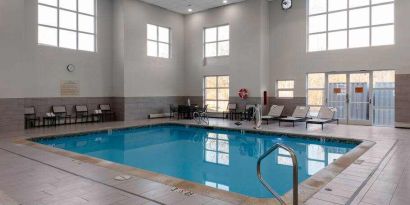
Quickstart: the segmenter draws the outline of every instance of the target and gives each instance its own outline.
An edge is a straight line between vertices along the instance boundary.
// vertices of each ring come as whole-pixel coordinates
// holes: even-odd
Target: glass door
[[[328,74],[327,79],[327,84],[328,84],[327,88],[328,92],[327,99],[327,104],[329,107],[333,107],[337,109],[336,115],[335,117],[340,120],[341,123],[347,123],[347,74],[343,73],[345,74]]]
[[[386,70],[384,71],[374,71],[373,74],[373,89],[372,87],[373,93],[373,124],[379,126],[394,126],[395,118],[395,70]]]
[[[370,72],[364,72],[362,73],[350,73],[348,79],[349,84],[348,85],[348,123],[351,124],[372,125],[371,118],[372,113],[370,112],[371,108],[371,102],[370,98],[371,94],[371,91],[370,87],[371,83]]]

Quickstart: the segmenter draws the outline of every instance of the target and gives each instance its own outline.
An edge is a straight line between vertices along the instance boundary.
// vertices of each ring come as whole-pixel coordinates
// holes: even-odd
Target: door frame
[[[346,76],[346,96],[344,113],[345,119],[340,119],[340,123],[346,124],[359,125],[364,125],[371,126],[373,123],[373,105],[372,101],[373,91],[373,71],[366,71],[363,70],[359,71],[348,71],[326,72],[325,75],[325,81],[326,85],[325,86],[326,98],[325,102],[328,107],[328,99],[330,90],[329,87],[329,83],[328,79],[329,75],[336,74],[345,74]],[[366,72],[369,76],[368,87],[369,85],[368,92],[367,101],[369,105],[368,108],[368,119],[366,120],[352,120],[350,119],[351,105],[350,100],[351,102],[351,96],[352,96],[350,92],[351,85],[350,84],[350,75],[353,74],[362,74]]]

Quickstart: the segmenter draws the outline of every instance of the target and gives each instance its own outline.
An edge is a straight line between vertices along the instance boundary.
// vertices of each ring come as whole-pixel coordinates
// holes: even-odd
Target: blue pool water
[[[237,131],[233,131],[214,129],[208,129],[175,125],[162,125],[149,127],[115,130],[111,132],[100,132],[74,136],[68,136],[35,140],[39,143],[83,154],[167,175],[202,184],[220,189],[260,198],[272,197],[263,187],[257,179],[256,170],[257,159],[274,144],[281,143],[289,146],[295,150],[298,158],[299,166],[299,182],[303,181],[323,168],[356,146],[356,143],[325,142],[311,139],[251,133],[243,134]],[[262,164],[262,172],[265,178],[279,194],[284,194],[292,188],[292,162],[286,151],[278,150],[264,160]]]

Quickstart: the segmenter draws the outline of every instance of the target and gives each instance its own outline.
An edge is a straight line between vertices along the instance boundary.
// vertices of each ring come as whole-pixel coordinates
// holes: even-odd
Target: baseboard
[[[395,122],[395,127],[398,128],[403,128],[410,129],[410,123],[404,122]]]

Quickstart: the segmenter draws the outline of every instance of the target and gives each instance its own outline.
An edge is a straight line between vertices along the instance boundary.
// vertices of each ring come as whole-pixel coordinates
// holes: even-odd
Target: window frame
[[[306,76],[306,106],[307,104],[310,108],[315,107],[320,109],[322,106],[326,105],[327,97],[327,73],[325,72],[314,72],[312,73],[307,73]],[[309,75],[311,74],[323,74],[324,76],[324,83],[322,88],[310,88],[309,85]],[[322,91],[323,96],[322,103],[321,105],[313,105],[309,104],[309,91]],[[315,117],[318,115],[312,115],[312,113],[313,112],[309,111],[309,115],[313,117]]]
[[[41,46],[52,47],[71,50],[86,52],[97,53],[97,24],[98,12],[97,14],[98,9],[97,0],[93,0],[94,4],[94,15],[85,13],[79,11],[79,1],[81,0],[76,0],[76,10],[72,10],[60,7],[60,0],[56,0],[57,4],[56,6],[42,3],[38,0],[37,1],[37,45]],[[39,6],[42,6],[50,8],[56,9],[57,13],[57,26],[52,26],[38,23],[39,14],[38,11]],[[57,40],[57,44],[56,46],[48,44],[44,44],[39,42],[39,33],[38,31],[40,27],[44,27],[54,29],[56,29]],[[60,10],[75,13],[76,17],[76,30],[65,28],[60,27]],[[64,31],[75,32],[76,34],[76,47],[75,49],[63,47],[60,47],[60,30]],[[82,15],[94,18],[94,33],[87,32],[79,30],[79,15]],[[94,46],[93,51],[79,49],[79,34],[93,35],[94,39]]]
[[[282,99],[291,99],[295,98],[295,85],[296,81],[292,79],[288,79],[286,80],[276,80],[276,97]],[[279,82],[281,82],[282,81],[293,81],[293,88],[279,88]],[[292,97],[282,97],[279,95],[280,91],[292,91],[293,94]]]
[[[215,101],[216,103],[216,109],[215,113],[222,113],[226,111],[226,110],[219,111],[218,109],[219,105],[219,102],[227,102],[229,105],[229,98],[230,96],[228,96],[228,100],[219,100],[219,90],[222,89],[226,89],[229,91],[229,95],[230,95],[230,76],[228,75],[207,75],[209,76],[204,76],[203,81],[203,104],[206,105],[206,102],[209,101]],[[216,87],[206,87],[206,78],[208,78],[209,77],[216,77]],[[219,77],[228,77],[229,79],[229,83],[228,87],[219,87]],[[207,89],[216,90],[216,99],[207,99],[206,96],[206,91]]]
[[[146,45],[147,57],[157,58],[166,59],[171,59],[172,54],[171,52],[172,48],[171,50],[172,41],[171,40],[172,38],[171,33],[172,35],[171,28],[172,27],[161,26],[156,24],[148,23],[147,22],[146,29],[146,41],[147,41]],[[157,47],[157,51],[156,56],[149,56],[148,53],[148,42],[152,42],[156,43]],[[168,30],[168,42],[164,42],[159,40],[159,28],[163,28]],[[156,28],[156,39],[158,40],[152,40],[148,38],[148,27],[149,25],[157,27]],[[160,57],[159,54],[160,53],[159,48],[160,44],[167,44],[168,46],[168,57]]]
[[[367,48],[383,46],[390,46],[396,44],[396,4],[395,0],[391,0],[387,2],[377,3],[372,4],[372,0],[369,0],[369,4],[350,8],[350,0],[346,0],[347,2],[347,8],[337,10],[329,11],[329,0],[325,0],[326,2],[326,10],[327,11],[313,14],[310,14],[310,0],[305,0],[307,1],[306,14],[307,24],[306,31],[307,29],[306,46],[306,52],[309,53],[328,51],[340,50],[360,48]],[[386,23],[382,24],[372,25],[373,20],[372,15],[372,8],[375,7],[385,5],[389,5],[393,5],[393,10],[394,14],[392,23]],[[386,26],[393,26],[393,40],[392,44],[380,45],[373,45],[373,36],[372,32],[373,28],[385,27]],[[368,26],[362,26],[350,28],[350,12],[356,10],[364,8],[369,8],[369,22]],[[368,34],[368,45],[366,46],[351,47],[350,42],[350,35],[351,31],[361,30],[359,29],[368,29],[369,33]],[[339,13],[340,12],[346,12],[347,17],[345,22],[347,23],[346,28],[343,29],[329,30],[329,14]],[[329,33],[344,32],[342,31],[346,31],[346,48],[341,48],[329,49]],[[310,33],[310,17],[320,16],[322,15],[326,15],[326,27],[325,31],[315,32]],[[319,35],[323,33],[326,37],[326,48],[322,50],[318,50],[310,51],[310,37],[313,35]]]
[[[230,24],[226,23],[228,24],[217,25],[217,26],[204,27],[203,30],[203,54],[204,58],[212,58],[225,57],[229,57],[231,53],[231,47],[230,43],[231,37],[231,28]],[[229,26],[229,32],[228,39],[226,40],[219,40],[219,27]],[[216,30],[216,41],[214,41],[206,42],[206,30],[208,29],[212,29],[215,28]],[[207,57],[206,54],[206,45],[209,44],[214,44],[212,43],[216,43],[216,55]],[[227,55],[219,55],[219,44],[224,42],[228,42],[229,46],[228,53]]]

